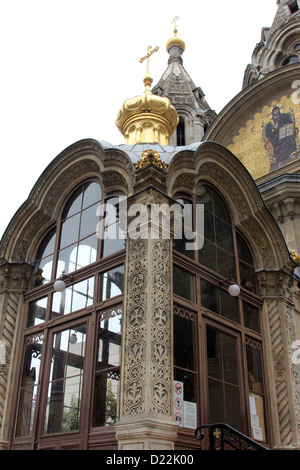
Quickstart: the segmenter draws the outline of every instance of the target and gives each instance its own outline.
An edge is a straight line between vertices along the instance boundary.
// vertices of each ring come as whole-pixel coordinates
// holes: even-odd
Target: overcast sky
[[[16,211],[27,198],[34,184],[47,165],[64,149],[75,142],[85,138],[107,141],[115,145],[125,142],[115,125],[115,120],[119,109],[126,99],[142,93],[144,89],[143,80],[147,66],[138,62],[145,54],[148,46],[159,47],[159,51],[152,56],[150,71],[155,85],[166,68],[168,57],[165,47],[167,39],[173,35],[172,19],[176,15],[180,17],[178,24],[178,35],[186,42],[186,50],[183,56],[183,63],[194,82],[203,89],[210,107],[218,113],[241,89],[244,71],[251,58],[255,46],[260,40],[262,27],[271,26],[277,8],[275,0],[154,0],[147,2],[132,0],[122,1],[82,0],[0,0],[0,21],[1,99],[0,103],[1,135],[0,238]]]

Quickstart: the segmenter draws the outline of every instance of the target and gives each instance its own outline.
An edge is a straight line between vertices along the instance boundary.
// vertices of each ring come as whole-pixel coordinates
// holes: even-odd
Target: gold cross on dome
[[[152,54],[158,51],[159,49],[158,45],[157,47],[155,47],[152,51],[152,46],[148,46],[147,50],[147,54],[142,58],[138,61],[141,63],[145,60],[147,59],[147,75],[149,75],[150,58]]]
[[[172,25],[174,22],[174,32],[177,32],[177,22],[179,18],[180,20],[180,17],[179,16],[175,16],[173,20],[172,21]]]

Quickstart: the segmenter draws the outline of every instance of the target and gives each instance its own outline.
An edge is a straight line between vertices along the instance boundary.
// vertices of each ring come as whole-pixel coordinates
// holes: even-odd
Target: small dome
[[[177,31],[175,28],[174,32],[174,36],[168,39],[168,40],[166,43],[166,50],[169,51],[169,49],[173,46],[179,46],[182,50],[184,53],[185,49],[185,43],[182,39],[177,36]]]

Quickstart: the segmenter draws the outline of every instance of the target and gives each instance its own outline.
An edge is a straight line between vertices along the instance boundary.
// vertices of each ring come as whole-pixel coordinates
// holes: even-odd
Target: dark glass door
[[[208,404],[207,409],[209,423],[225,423],[240,431],[244,428],[242,420],[243,413],[242,406],[242,398],[243,392],[241,384],[241,366],[240,339],[239,335],[229,334],[226,330],[220,329],[212,325],[206,325],[206,354],[207,376],[207,386]]]

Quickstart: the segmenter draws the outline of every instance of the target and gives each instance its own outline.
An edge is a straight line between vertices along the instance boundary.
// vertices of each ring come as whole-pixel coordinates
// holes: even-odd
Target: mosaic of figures
[[[262,122],[262,128],[263,130],[262,135],[264,142],[264,147],[269,157],[270,163],[270,171],[277,169],[299,158],[300,150],[299,133],[299,129],[297,126],[294,110],[291,106],[287,111],[284,106],[276,105],[272,109],[269,115],[270,119],[268,123]]]

